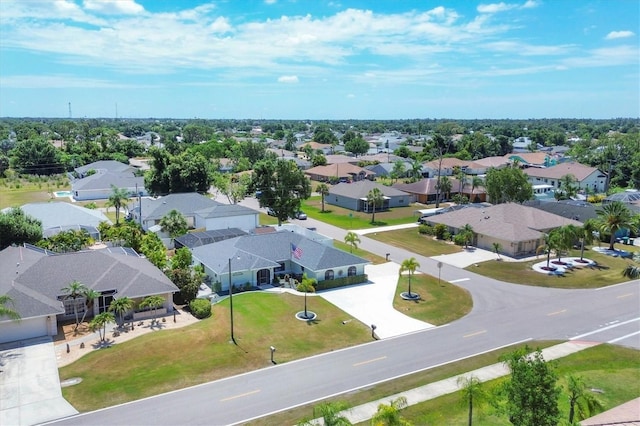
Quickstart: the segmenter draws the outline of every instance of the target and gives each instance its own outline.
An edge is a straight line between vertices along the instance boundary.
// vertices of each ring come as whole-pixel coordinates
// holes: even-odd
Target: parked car
[[[276,214],[275,211],[271,208],[269,208],[271,207],[267,208],[267,214],[270,216],[274,216],[275,218]]]
[[[296,219],[302,220],[306,220],[307,219],[307,215],[303,211],[299,211],[294,215]]]

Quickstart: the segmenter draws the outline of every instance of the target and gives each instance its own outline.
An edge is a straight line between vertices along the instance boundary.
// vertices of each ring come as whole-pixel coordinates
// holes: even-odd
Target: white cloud
[[[144,8],[133,0],[84,0],[83,6],[84,4],[85,9],[99,13],[110,14],[121,14],[123,15],[136,14],[144,12]]]
[[[298,77],[295,75],[285,75],[278,78],[278,82],[283,83],[291,84],[296,83],[300,82],[299,81]]]
[[[352,93],[349,94],[348,93],[346,97],[350,99],[352,99],[356,97],[355,94],[350,94]]]
[[[634,32],[626,30],[622,31],[613,31],[607,34],[605,38],[607,40],[609,40],[623,38],[633,37],[635,34]]]
[[[138,88],[143,86],[117,83],[102,79],[80,78],[73,75],[56,74],[58,75],[16,75],[3,77],[3,87],[8,88],[35,89],[41,89],[62,88],[66,89],[73,88],[88,88],[109,89]]]
[[[215,21],[210,24],[209,27],[214,33],[224,33],[232,31],[232,27],[229,23],[228,19],[224,17],[219,17],[215,19]]]
[[[264,0],[264,3],[268,5],[271,5],[277,3],[277,0]]]
[[[539,6],[539,2],[535,0],[528,0],[520,7],[524,9],[533,8]]]
[[[480,13],[496,13],[505,11],[513,9],[519,7],[514,4],[509,4],[502,2],[498,3],[488,4],[482,4],[478,5],[477,10]]]

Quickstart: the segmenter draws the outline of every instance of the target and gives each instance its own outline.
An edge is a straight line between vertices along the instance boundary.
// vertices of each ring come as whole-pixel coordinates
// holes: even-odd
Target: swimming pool
[[[71,197],[72,195],[72,191],[57,191],[53,193],[55,197]]]

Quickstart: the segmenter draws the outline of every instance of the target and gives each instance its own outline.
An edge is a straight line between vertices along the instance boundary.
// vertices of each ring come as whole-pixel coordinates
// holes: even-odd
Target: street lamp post
[[[233,290],[232,279],[231,262],[231,258],[229,258],[228,261],[229,283],[229,288],[230,310],[230,330],[231,342],[237,345],[234,335],[234,327],[233,304]]]

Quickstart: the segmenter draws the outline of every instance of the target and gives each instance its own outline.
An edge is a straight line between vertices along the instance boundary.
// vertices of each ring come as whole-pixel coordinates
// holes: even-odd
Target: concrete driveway
[[[370,283],[345,287],[318,292],[318,296],[322,297],[344,311],[350,316],[368,325],[376,325],[376,335],[380,338],[387,338],[435,327],[433,325],[411,318],[393,309],[393,302],[398,278],[399,264],[392,262],[382,264],[366,266],[365,271],[369,275]],[[344,320],[350,320],[347,316]]]
[[[76,414],[78,413],[62,396],[53,341],[49,338],[39,338],[0,345],[0,424],[5,426],[16,425],[32,425]]]

